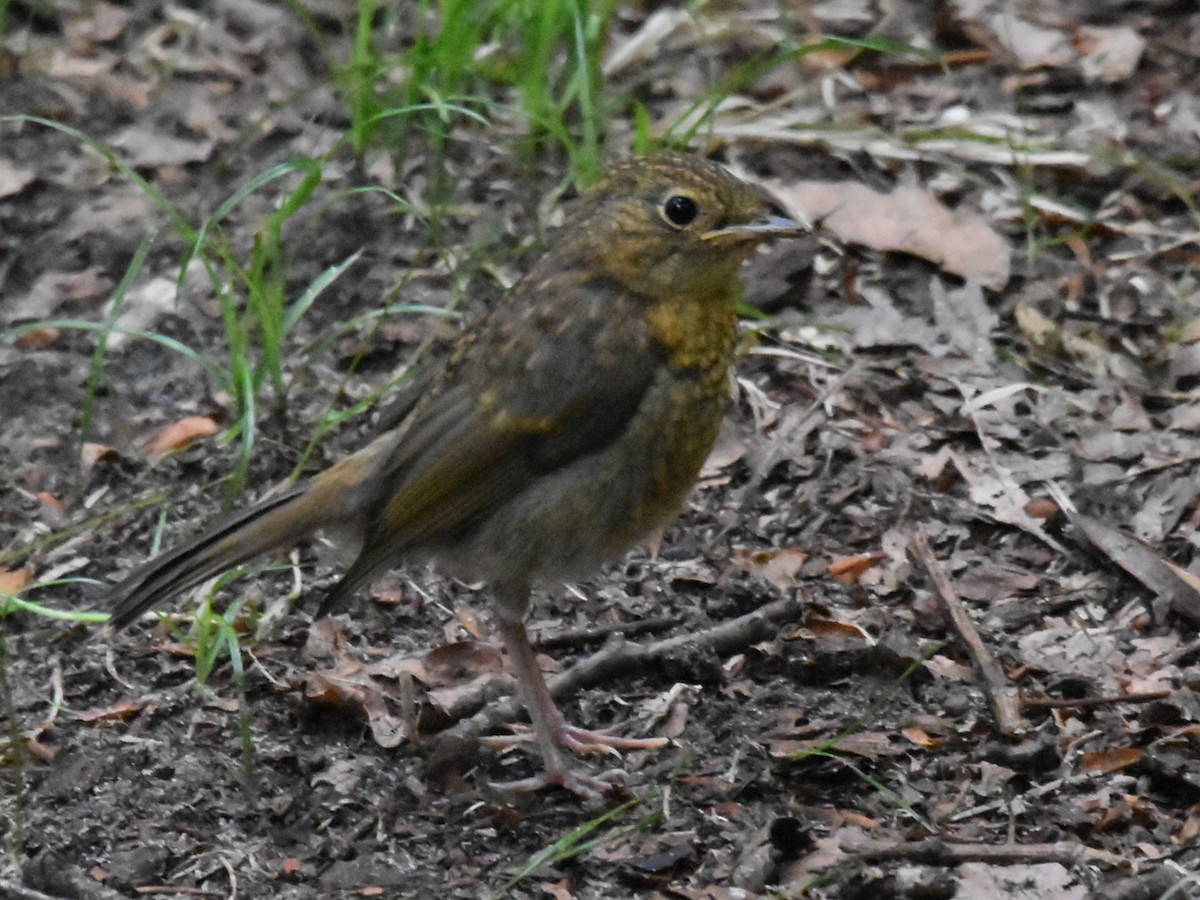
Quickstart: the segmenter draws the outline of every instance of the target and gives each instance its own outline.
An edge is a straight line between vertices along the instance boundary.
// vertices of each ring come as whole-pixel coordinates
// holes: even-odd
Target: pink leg
[[[587,797],[602,796],[617,786],[572,770],[566,763],[560,748],[577,753],[612,752],[622,749],[652,749],[664,746],[669,742],[661,738],[637,740],[620,738],[567,725],[551,696],[522,623],[509,621],[502,607],[497,619],[533,728],[534,736],[544,761],[546,771],[542,776],[500,786],[512,790],[534,790],[551,785],[557,785]]]

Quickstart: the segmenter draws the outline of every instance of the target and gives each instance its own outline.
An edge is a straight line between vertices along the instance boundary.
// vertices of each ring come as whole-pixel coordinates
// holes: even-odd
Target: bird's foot
[[[563,724],[557,734],[560,745],[574,753],[581,755],[604,752],[617,754],[621,751],[661,749],[670,743],[669,739],[660,737],[644,738],[625,738],[602,731],[594,731],[574,726]]]
[[[649,738],[625,738],[602,731],[594,731],[561,723],[551,731],[557,745],[577,755],[586,755],[605,753],[619,756],[621,751],[659,749],[668,745],[669,739],[659,737]],[[512,735],[482,737],[482,743],[498,751],[525,743],[535,742],[537,738],[534,731],[522,731]]]
[[[557,787],[572,793],[584,801],[593,802],[629,796],[629,790],[621,783],[591,776],[570,768],[563,768],[552,771],[547,771],[528,778],[506,782],[490,782],[489,787],[494,790],[505,793],[529,793]]]

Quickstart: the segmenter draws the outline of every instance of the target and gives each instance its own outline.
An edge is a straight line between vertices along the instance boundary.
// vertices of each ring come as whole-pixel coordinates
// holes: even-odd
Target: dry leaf
[[[849,825],[870,830],[876,830],[884,827],[882,822],[863,813],[850,809],[842,809],[837,811],[838,818],[843,822]]]
[[[388,710],[381,691],[377,689],[368,689],[363,694],[362,707],[367,716],[373,739],[380,747],[394,748],[406,741],[409,731],[408,723]]]
[[[922,729],[914,726],[901,728],[901,734],[906,738],[916,745],[923,748],[932,750],[937,749],[944,745],[945,741],[939,738],[935,738]]]
[[[796,575],[808,558],[808,554],[804,551],[794,548],[783,548],[779,550],[751,552],[744,549],[735,552],[734,563],[741,570],[764,578],[781,590],[787,590],[794,586]]]
[[[0,159],[0,197],[11,196],[18,193],[33,182],[36,178],[36,173],[34,169],[16,165],[7,159]]]
[[[871,636],[860,627],[851,623],[843,622],[815,615],[807,615],[804,621],[804,632],[813,637],[849,637],[866,643],[872,647],[875,643]]]
[[[1021,300],[1014,309],[1014,319],[1024,336],[1033,346],[1055,352],[1061,349],[1062,340],[1059,326],[1056,322],[1042,314],[1032,302]]]
[[[79,719],[84,722],[90,723],[114,721],[129,721],[142,710],[141,704],[130,701],[123,701],[112,707],[86,710],[79,714]]]
[[[947,290],[940,279],[932,279],[930,291],[935,322],[952,346],[970,358],[985,364],[991,364],[995,358],[995,351],[990,334],[999,324],[999,318],[988,305],[978,284],[969,281],[958,289]]]
[[[1101,775],[1110,773],[1133,765],[1140,761],[1144,755],[1143,750],[1131,748],[1118,748],[1087,752],[1083,754],[1080,759],[1081,768],[1088,773]]]
[[[27,350],[40,350],[49,348],[57,342],[61,334],[60,330],[56,328],[40,328],[23,332],[14,342],[15,346]]]
[[[207,161],[216,147],[215,140],[182,137],[139,124],[127,126],[108,140],[113,146],[123,151],[124,160],[134,167],[178,166]]]
[[[865,572],[879,564],[884,557],[880,554],[858,554],[837,559],[830,563],[827,571],[835,579],[844,584],[854,584]]]
[[[1060,511],[1056,503],[1049,497],[1040,496],[1038,497],[1033,497],[1025,504],[1025,512],[1032,518],[1044,520],[1052,520],[1058,517]]]
[[[150,456],[161,457],[184,449],[199,440],[214,435],[219,429],[217,422],[209,416],[191,416],[166,426],[145,440],[141,445],[141,449]]]
[[[422,660],[431,683],[441,686],[475,678],[481,675],[503,671],[503,657],[499,648],[493,644],[480,641],[458,641],[435,647],[426,653]]]
[[[33,579],[32,573],[26,569],[9,570],[0,568],[0,594],[7,594],[14,595],[18,593],[31,583]]]
[[[287,876],[294,874],[299,871],[302,865],[301,861],[295,857],[287,857],[281,863],[279,869],[280,874]]]
[[[577,895],[571,888],[569,879],[564,877],[556,882],[543,882],[539,884],[540,890],[552,900],[573,900]]]
[[[1036,25],[1018,18],[1010,10],[993,16],[987,24],[998,42],[1016,58],[1022,68],[1061,67],[1073,61],[1075,55],[1066,35],[1061,31],[1053,28]]]
[[[72,47],[92,51],[94,43],[107,43],[115,40],[121,35],[129,21],[131,14],[128,10],[107,2],[85,4],[83,8],[87,10],[87,15],[68,19],[65,23],[64,31]]]
[[[658,55],[664,42],[681,30],[696,32],[696,20],[692,12],[684,9],[663,8],[654,11],[631,36],[623,40],[614,40],[603,63],[603,72],[606,77],[615,77],[630,69],[640,67]]]
[[[1155,551],[1117,529],[1095,518],[1081,514],[1058,485],[1048,481],[1047,488],[1080,534],[1107,557],[1156,594],[1160,601],[1155,610],[1160,615],[1166,611],[1157,607],[1164,603],[1195,622],[1200,622],[1200,591],[1196,587],[1193,579],[1180,579],[1178,567],[1171,565]]]
[[[1039,521],[1032,517],[1025,511],[1030,499],[1013,477],[1012,473],[996,466],[994,475],[973,468],[966,458],[956,453],[952,453],[951,460],[968,485],[971,501],[986,509],[999,521],[1016,526],[1040,539],[1049,546],[1066,556],[1070,555],[1064,546],[1045,531]]]
[[[1076,48],[1084,54],[1080,64],[1085,77],[1105,83],[1114,83],[1128,78],[1138,66],[1145,48],[1145,40],[1135,31],[1127,26],[1109,27],[1081,26],[1075,36]]]
[[[928,671],[937,676],[967,683],[973,682],[976,678],[974,670],[969,666],[957,662],[943,655],[935,654],[925,663],[925,667]]]
[[[1019,898],[1023,900],[1083,900],[1094,895],[1074,878],[1072,871],[1058,863],[1045,863],[1028,865],[1007,863],[1000,865],[968,861],[957,868],[957,896],[990,900],[1001,898]]]
[[[40,491],[35,495],[37,500],[45,507],[59,513],[63,512],[66,509],[63,503],[47,491]]]
[[[1007,284],[1011,269],[1011,251],[1007,241],[977,214],[965,209],[951,210],[924,189],[902,185],[888,194],[882,194],[860,183],[802,181],[789,184],[764,180],[767,185],[795,214],[816,222],[843,240],[883,251],[907,252],[932,261],[947,271],[994,290],[999,290]]]

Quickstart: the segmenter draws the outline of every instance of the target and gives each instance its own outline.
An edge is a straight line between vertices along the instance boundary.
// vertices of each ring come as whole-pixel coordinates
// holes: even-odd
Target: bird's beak
[[[730,240],[734,241],[747,240],[759,241],[777,237],[795,237],[811,230],[811,226],[782,215],[769,214],[746,223],[729,226],[709,231],[700,236],[704,240]]]

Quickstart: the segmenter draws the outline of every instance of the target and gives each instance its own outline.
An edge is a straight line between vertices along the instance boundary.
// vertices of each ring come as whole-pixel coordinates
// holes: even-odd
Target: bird
[[[663,151],[618,164],[574,201],[533,267],[457,338],[443,366],[431,375],[399,420],[354,452],[308,480],[252,506],[135,569],[109,591],[110,626],[118,630],[182,592],[264,552],[290,546],[324,529],[350,535],[360,549],[351,566],[323,598],[317,617],[340,611],[363,586],[401,564],[433,561],[453,576],[490,585],[494,615],[543,762],[541,774],[514,785],[527,790],[556,786],[592,798],[614,787],[572,765],[563,753],[662,745],[662,740],[621,738],[568,725],[550,695],[524,625],[534,587],[588,576],[670,522],[680,512],[718,433],[731,394],[729,374],[735,361],[740,269],[757,246],[804,231],[763,188],[736,177],[715,161],[679,151]]]

